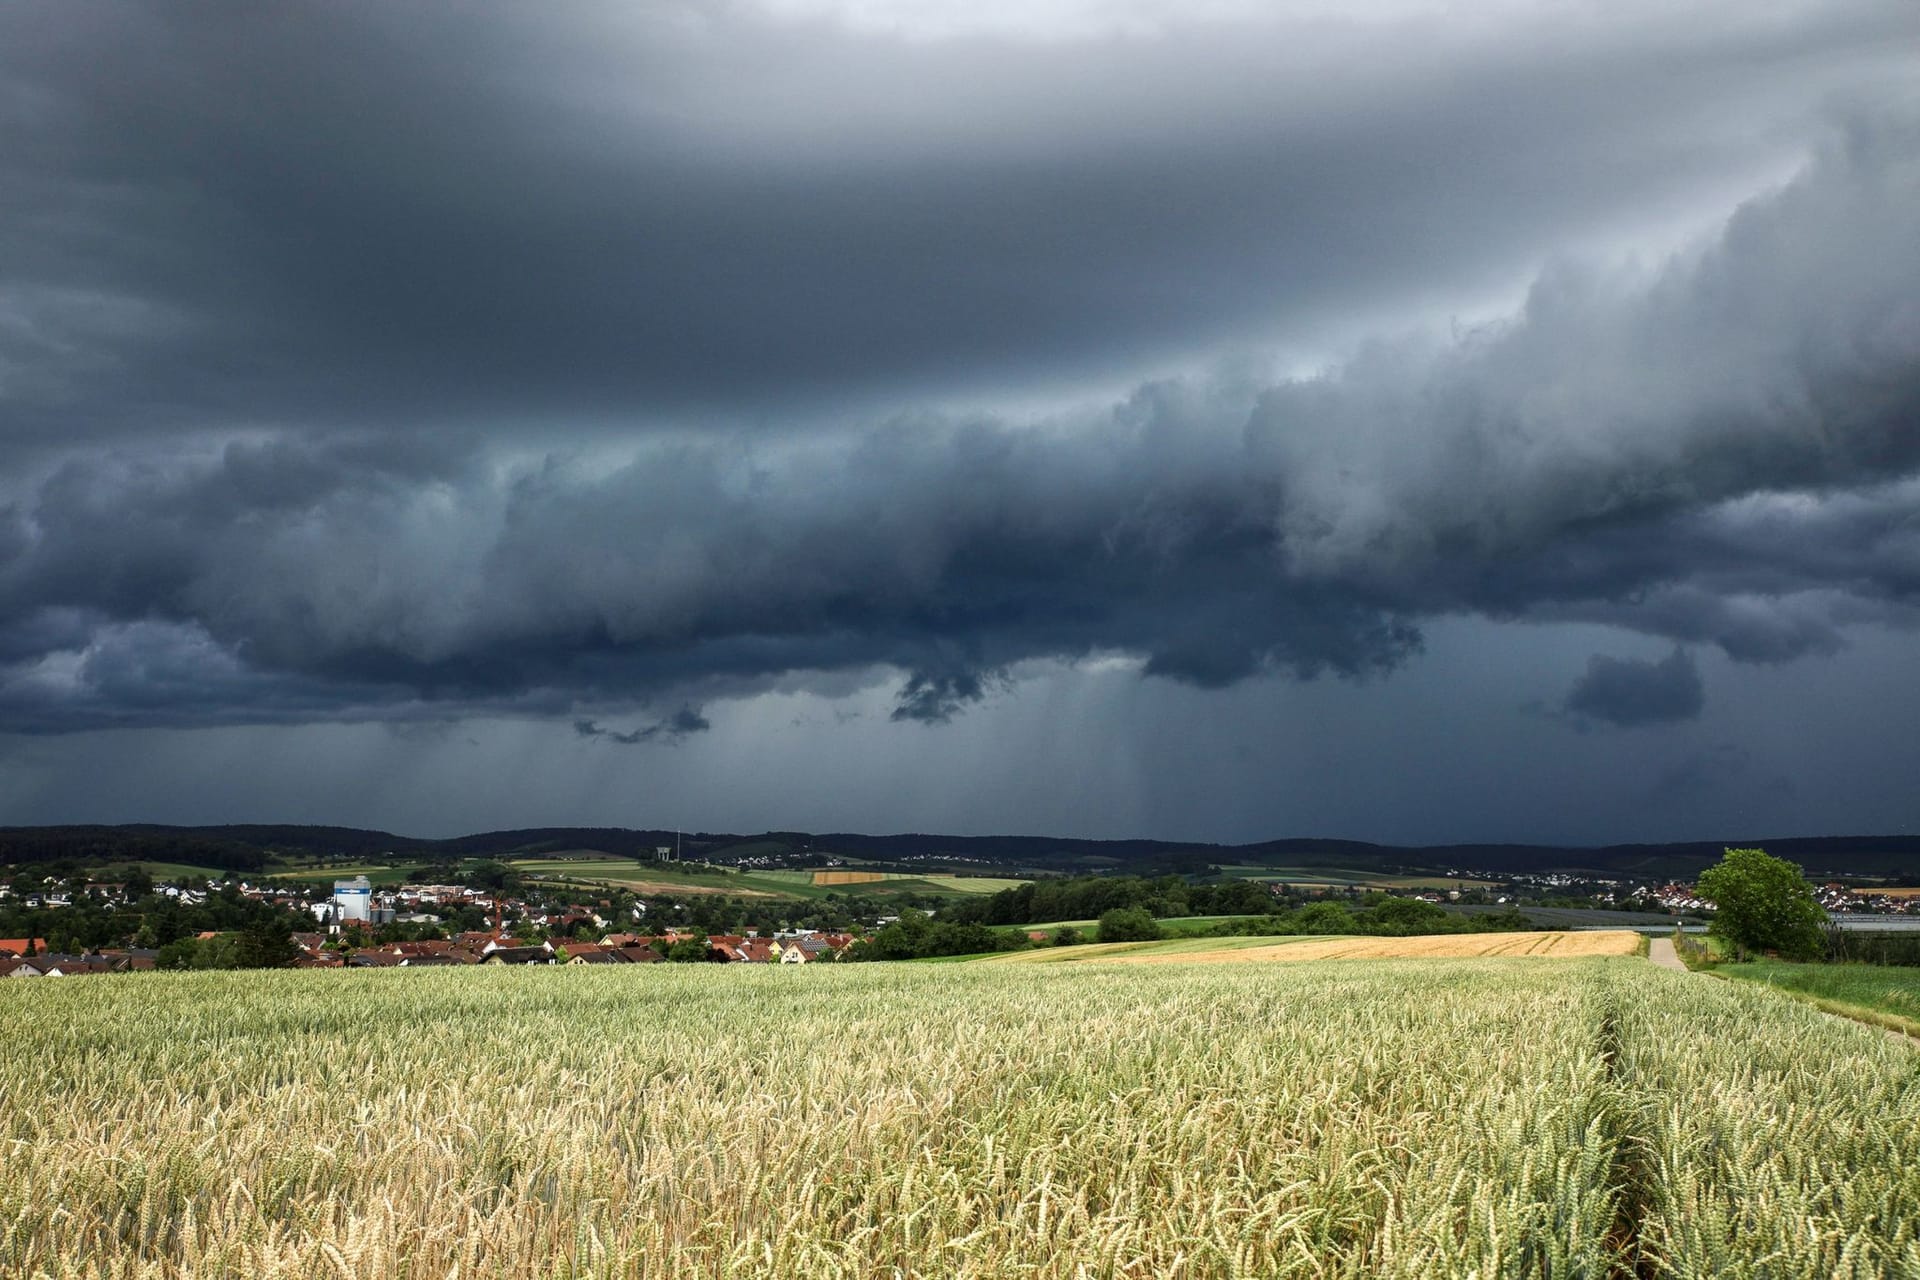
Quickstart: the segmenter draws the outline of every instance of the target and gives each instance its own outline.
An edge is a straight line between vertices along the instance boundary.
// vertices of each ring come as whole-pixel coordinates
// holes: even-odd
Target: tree
[[[1372,907],[1367,913],[1366,926],[1369,932],[1392,936],[1411,936],[1437,934],[1459,929],[1459,921],[1437,905],[1413,897],[1389,897]]]
[[[1099,917],[1097,938],[1099,942],[1153,941],[1163,936],[1161,927],[1144,908],[1126,907],[1109,910]]]
[[[1294,917],[1294,923],[1298,933],[1317,935],[1344,935],[1358,932],[1359,926],[1355,918],[1345,905],[1335,902],[1322,901],[1313,903],[1301,909]]]
[[[1822,952],[1825,915],[1799,865],[1772,856],[1759,849],[1727,849],[1721,862],[1703,873],[1698,881],[1698,895],[1714,903],[1717,909],[1709,930],[1745,951],[1776,951],[1789,959],[1812,959]]]
[[[291,919],[277,912],[258,919],[240,934],[235,951],[235,964],[243,968],[279,968],[291,966],[298,954],[298,949],[292,939]]]
[[[687,937],[673,943],[666,949],[665,958],[668,962],[685,963],[703,963],[709,960],[709,946],[705,937]]]

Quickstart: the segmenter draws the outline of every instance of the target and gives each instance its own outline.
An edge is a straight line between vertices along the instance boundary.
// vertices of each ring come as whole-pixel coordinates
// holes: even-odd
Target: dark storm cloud
[[[1704,687],[1696,664],[1688,652],[1678,649],[1660,661],[1644,661],[1595,655],[1565,699],[1565,710],[1572,715],[1623,727],[1635,727],[1670,723],[1697,718],[1704,707]]]
[[[1356,68],[1360,100],[1300,99],[1244,48],[1195,38],[1113,90],[1118,45],[1038,60],[1020,50],[911,45],[854,58],[844,34],[804,27],[781,45],[746,19],[654,24],[605,62],[591,22],[521,27],[503,11],[453,28],[390,6],[255,10],[9,10],[0,241],[0,405],[15,463],[0,473],[0,726],[22,729],[529,712],[575,717],[582,737],[653,742],[699,731],[694,704],[776,685],[842,689],[885,670],[905,675],[896,718],[941,723],[1000,686],[1019,662],[1125,652],[1152,675],[1215,688],[1262,674],[1373,676],[1408,659],[1429,616],[1602,621],[1760,661],[1832,650],[1862,617],[1902,622],[1920,605],[1920,144],[1892,112],[1866,111],[1791,186],[1748,203],[1706,250],[1633,274],[1550,267],[1514,318],[1445,342],[1381,341],[1316,379],[1153,381],[1110,409],[1036,421],[918,412],[875,426],[700,433],[662,407],[698,401],[758,423],[774,401],[1066,369],[1450,285],[1580,224],[1581,210],[1742,150],[1698,123],[1787,73],[1807,93],[1835,66],[1863,67],[1915,19],[1907,6],[1841,5],[1716,41],[1689,36],[1655,69],[1618,41],[1581,54],[1473,45],[1440,77],[1421,62]],[[632,730],[601,727],[633,706],[687,708]],[[1618,144],[1658,120],[1683,147]],[[1716,71],[1695,102],[1672,63]],[[936,104],[979,101],[945,125]]]
[[[1785,136],[1823,93],[1877,84],[1900,64],[1888,51],[1920,32],[1911,6],[1843,0],[1747,22],[1733,8],[1708,18],[1561,30],[1541,19],[1504,32],[1443,23],[1198,26],[1159,41],[900,42],[757,17],[751,6],[476,5],[441,11],[377,3],[122,6],[77,2],[0,11],[0,279],[10,439],[51,445],[100,432],[267,425],[630,424],[671,406],[776,409],[916,386],[1004,385],[1282,332],[1300,336],[1367,304],[1506,278],[1573,232],[1625,216],[1686,179],[1749,174],[1767,150],[1726,118],[1749,114]]]
[[[676,744],[689,735],[710,730],[711,724],[702,714],[690,707],[682,707],[671,715],[642,728],[628,731],[617,731],[601,727],[595,720],[580,719],[573,722],[576,735],[585,738],[602,738],[618,745],[634,745],[656,741]]]

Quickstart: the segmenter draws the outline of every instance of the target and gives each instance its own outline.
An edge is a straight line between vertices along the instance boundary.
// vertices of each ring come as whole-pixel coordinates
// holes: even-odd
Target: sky
[[[430,836],[535,824],[1248,840],[1600,842],[1920,831],[1920,14],[1910,0],[1493,1],[747,0],[402,6],[371,0],[133,6],[74,0],[0,7],[0,822],[330,822]]]

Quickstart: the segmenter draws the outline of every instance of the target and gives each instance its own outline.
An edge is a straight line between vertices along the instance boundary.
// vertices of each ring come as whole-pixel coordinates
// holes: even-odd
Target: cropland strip
[[[1152,968],[875,965],[154,974],[0,984],[0,1020],[15,1051],[0,1063],[0,1129],[10,1176],[0,1180],[0,1274],[59,1279],[210,1276],[607,1276],[1082,1277],[1751,1276],[1920,1276],[1920,1099],[1911,1050],[1756,986],[1667,973],[1631,959],[1520,959]],[[715,1027],[778,1058],[781,1070],[716,1070]]]
[[[1325,939],[1262,940],[1264,945],[1246,946],[1246,940],[1220,940],[1220,946],[1114,955],[1105,958],[1131,963],[1181,963],[1342,960],[1445,959],[1512,957],[1576,958],[1635,955],[1640,937],[1632,931],[1600,931],[1484,933],[1404,937],[1372,937]]]
[[[940,888],[961,893],[987,895],[1018,888],[1030,882],[1023,879],[1003,877],[974,876],[951,874],[928,874],[923,877],[928,883]]]
[[[1254,937],[1232,938],[1202,937],[1171,938],[1155,941],[1080,944],[995,954],[979,958],[976,962],[981,964],[1020,965],[1071,963],[1119,958],[1159,957],[1178,958],[1251,949],[1265,950],[1278,946],[1322,943],[1330,939],[1312,936],[1293,937]]]
[[[0,1017],[17,1052],[0,1065],[9,1174],[0,1187],[0,1275],[87,1276],[333,1275],[352,1280],[407,1275],[546,1276],[1137,1277],[1507,1274],[1525,1257],[1565,1274],[1605,1274],[1614,1194],[1592,982],[1565,982],[1554,965],[1156,971],[879,965],[782,967],[166,974],[0,984]],[[726,1043],[770,1051],[781,1069],[717,1067]]]
[[[770,876],[778,873],[763,873],[767,880],[715,871],[663,871],[622,859],[525,859],[510,864],[530,880],[551,882],[558,881],[607,885],[638,894],[684,896],[723,895],[746,897],[802,896]],[[806,880],[795,881],[792,888],[804,888]]]

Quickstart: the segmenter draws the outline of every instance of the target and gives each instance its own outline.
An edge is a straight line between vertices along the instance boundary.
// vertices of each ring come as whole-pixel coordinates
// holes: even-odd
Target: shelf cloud
[[[1122,658],[1147,679],[1218,691],[1265,679],[1382,681],[1420,659],[1436,620],[1479,619],[1523,635],[1597,624],[1675,647],[1659,662],[1596,655],[1563,704],[1588,722],[1669,729],[1711,712],[1695,654],[1760,666],[1842,655],[1861,626],[1910,631],[1920,611],[1920,99],[1913,94],[1914,9],[1862,0],[1578,14],[1550,3],[1502,5],[1469,22],[1430,5],[878,7],[859,4],[471,6],[456,17],[356,2],[235,13],[83,3],[0,13],[0,732],[46,736],[90,730],[533,716],[609,744],[713,739],[705,708],[774,691],[893,690],[892,716],[938,733],[1047,665]]]

